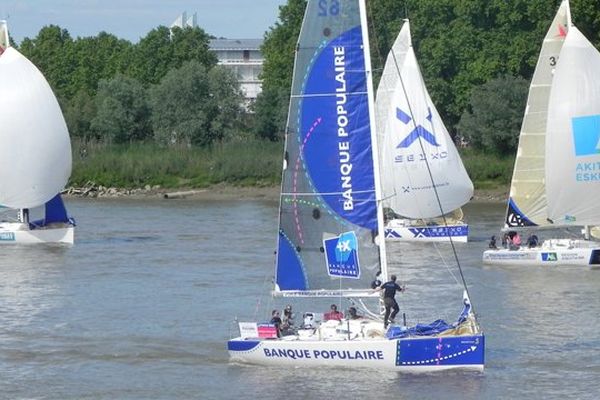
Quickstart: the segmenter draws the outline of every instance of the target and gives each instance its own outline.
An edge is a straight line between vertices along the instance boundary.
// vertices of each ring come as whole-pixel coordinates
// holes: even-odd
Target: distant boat
[[[385,240],[377,235],[383,231],[383,212],[380,199],[379,170],[365,0],[338,0],[329,2],[308,0],[297,48],[288,121],[280,204],[280,213],[273,294],[278,297],[350,299],[364,305],[363,300],[379,304],[382,299],[372,288],[371,283],[378,273],[382,282],[388,279]],[[278,337],[276,325],[239,322],[240,336],[227,341],[231,361],[254,364],[299,367],[328,367],[367,368],[395,371],[424,372],[458,369],[481,371],[484,367],[485,339],[473,312],[466,290],[462,300],[463,309],[456,322],[450,324],[438,319],[432,323],[406,327],[391,323],[387,329],[379,312],[366,313],[364,319],[324,320],[315,313],[306,313],[308,322],[292,335]]]
[[[428,93],[412,46],[409,21],[406,20],[387,58],[376,96],[376,110],[380,147],[380,157],[384,206],[386,219],[385,236],[387,240],[420,241],[448,241],[450,236],[453,241],[464,242],[468,241],[468,225],[463,222],[461,207],[469,201],[473,194],[473,185],[465,169],[454,144],[440,116]],[[444,209],[444,217],[440,211]]]
[[[68,216],[60,194],[67,182],[71,172],[71,148],[68,130],[58,103],[49,85],[43,75],[32,63],[9,44],[9,37],[6,21],[0,21],[0,106],[0,203],[3,207],[16,210],[16,215],[13,220],[0,222],[0,244],[13,243],[63,243],[72,244],[74,240],[74,221]],[[41,208],[41,218],[36,220],[30,218],[37,208]]]
[[[527,105],[522,125],[505,220],[505,229],[529,235],[542,228],[561,228],[586,225],[586,239],[594,230],[588,227],[600,223],[600,54],[572,23],[568,0],[563,0],[545,37],[530,87]],[[600,266],[600,243],[581,239],[552,238],[544,240],[541,245],[530,247],[523,243],[519,250],[495,249],[484,251],[483,260],[485,264],[550,265],[566,265]]]

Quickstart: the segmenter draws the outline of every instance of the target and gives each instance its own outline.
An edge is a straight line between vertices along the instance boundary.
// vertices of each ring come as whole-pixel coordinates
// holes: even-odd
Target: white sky
[[[243,38],[262,38],[265,31],[276,23],[279,12],[279,6],[285,4],[287,0],[0,0],[0,19],[7,19],[11,36],[19,43],[26,37],[34,38],[42,27],[53,24],[68,30],[72,37],[95,36],[102,30],[121,38],[136,42],[154,28],[160,25],[168,26],[185,10],[189,16],[196,12],[198,25],[208,33],[218,37],[238,39]]]

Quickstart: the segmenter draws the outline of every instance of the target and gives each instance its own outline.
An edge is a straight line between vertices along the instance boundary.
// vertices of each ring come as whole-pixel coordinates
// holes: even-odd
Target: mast
[[[378,234],[381,274],[381,280],[384,282],[388,280],[387,262],[385,241],[384,226],[381,180],[378,156],[379,156],[378,138],[375,120],[374,93],[372,78],[372,71],[368,30],[365,0],[359,0],[360,13],[365,59],[365,70],[367,82],[369,111],[369,115],[371,130],[371,136],[373,149],[374,175],[377,206],[377,216]]]

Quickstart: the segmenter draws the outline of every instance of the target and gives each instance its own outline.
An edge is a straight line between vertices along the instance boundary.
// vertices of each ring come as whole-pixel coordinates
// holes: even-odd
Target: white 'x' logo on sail
[[[338,241],[337,249],[341,252],[346,252],[351,250],[350,247],[350,240],[347,240],[343,241]]]

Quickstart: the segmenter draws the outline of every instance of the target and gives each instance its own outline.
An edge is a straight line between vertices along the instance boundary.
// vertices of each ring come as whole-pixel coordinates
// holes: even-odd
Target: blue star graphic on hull
[[[420,137],[435,146],[440,146],[437,142],[435,136],[421,125],[417,125],[409,134],[406,138],[404,138],[396,148],[407,148],[415,141]],[[396,118],[405,124],[408,124],[412,119],[411,117],[399,108],[396,108]],[[430,109],[428,109],[428,115],[426,119],[431,122],[432,120],[432,114]]]

